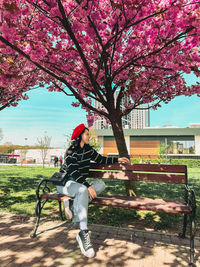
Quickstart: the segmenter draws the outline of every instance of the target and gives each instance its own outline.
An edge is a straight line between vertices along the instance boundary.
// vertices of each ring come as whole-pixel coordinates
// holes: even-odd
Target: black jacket
[[[100,164],[111,164],[116,163],[118,162],[118,158],[109,157],[105,157],[96,152],[94,148],[89,145],[85,144],[83,148],[79,148],[75,151],[71,150],[67,150],[64,157],[64,162],[61,168],[60,169],[61,172],[66,172],[67,176],[65,180],[65,184],[68,180],[72,180],[79,183],[83,184],[88,187],[90,186],[86,179],[88,177],[90,166],[90,162],[93,161]],[[63,185],[58,182],[54,183],[56,185]]]

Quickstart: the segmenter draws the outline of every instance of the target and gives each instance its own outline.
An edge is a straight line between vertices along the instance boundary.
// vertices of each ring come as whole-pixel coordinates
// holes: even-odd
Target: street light
[[[24,138],[25,140],[25,146],[27,146],[27,142],[28,138]]]

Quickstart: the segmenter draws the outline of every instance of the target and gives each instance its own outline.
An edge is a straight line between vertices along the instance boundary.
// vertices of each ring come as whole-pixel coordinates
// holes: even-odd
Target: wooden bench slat
[[[140,171],[159,172],[164,172],[181,173],[185,173],[186,171],[187,166],[185,165],[173,165],[155,164],[127,164],[122,163],[116,164],[102,164],[100,165],[95,163],[91,163],[90,169],[109,170],[119,170]]]
[[[88,177],[93,178],[113,179],[129,180],[144,181],[160,182],[171,183],[183,184],[186,183],[186,179],[185,175],[168,174],[140,173],[136,173],[128,171],[119,172],[105,171],[90,171]]]
[[[72,198],[58,193],[45,193],[41,195],[41,199],[48,199],[62,201],[65,199],[70,199]]]
[[[93,204],[102,206],[106,206],[119,207],[124,209],[145,210],[146,210],[158,212],[164,212],[175,213],[190,214],[192,209],[188,206],[187,206],[185,202],[181,201],[176,201],[159,199],[143,198],[140,197],[136,198],[125,196],[127,197],[121,196],[103,196],[101,197],[96,198],[90,203]]]
[[[183,201],[176,201],[159,199],[155,199],[143,197],[133,197],[125,196],[105,195],[101,196],[103,197],[98,197],[92,200],[93,201],[89,204],[93,204],[103,206],[109,206],[121,208],[125,209],[146,210],[158,212],[183,213],[186,214],[190,214],[191,212],[191,208]],[[53,200],[62,201],[65,199],[70,199],[70,197],[57,193],[45,193],[40,197],[43,199],[49,199]]]
[[[171,165],[155,164],[133,164],[134,166],[134,171],[145,171],[160,172],[164,172],[181,173],[185,173],[186,171],[186,166],[184,165]]]

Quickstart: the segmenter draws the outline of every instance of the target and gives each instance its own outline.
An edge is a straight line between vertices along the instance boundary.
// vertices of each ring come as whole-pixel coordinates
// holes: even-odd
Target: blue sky
[[[1,143],[4,143],[8,141],[14,144],[19,144],[23,145],[27,143],[33,145],[37,142],[37,138],[45,135],[52,136],[52,146],[56,146],[63,147],[66,142],[66,135],[71,134],[73,127],[74,129],[78,123],[86,123],[85,111],[80,108],[75,108],[71,106],[71,102],[74,101],[74,97],[66,97],[63,93],[53,92],[49,92],[45,89],[38,89],[28,92],[29,100],[19,102],[18,107],[10,107],[1,111],[0,114],[0,128],[2,129],[4,137]],[[25,138],[29,138],[26,142]]]
[[[11,142],[14,144],[19,144],[23,145],[25,144],[34,145],[37,141],[37,137],[41,137],[45,134],[52,137],[51,145],[57,147],[64,147],[66,144],[66,135],[71,135],[73,129],[80,123],[86,123],[86,112],[80,108],[71,107],[71,102],[75,100],[73,97],[69,97],[60,92],[48,92],[46,89],[42,88],[41,89],[33,90],[28,93],[29,97],[29,100],[19,102],[18,106],[5,109],[0,112],[0,128],[2,129],[4,137],[0,143]],[[179,96],[166,105],[164,105],[156,111],[150,111],[150,126],[155,126],[172,125],[182,127],[189,127],[189,123],[200,123],[200,97],[194,96],[191,97]],[[187,83],[189,84],[193,83],[197,80],[191,76],[187,76]],[[25,138],[28,138],[26,142]]]

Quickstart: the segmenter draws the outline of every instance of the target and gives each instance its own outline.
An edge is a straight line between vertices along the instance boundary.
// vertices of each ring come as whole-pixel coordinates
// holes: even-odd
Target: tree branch
[[[137,108],[137,106],[135,107],[134,105],[132,108],[128,109],[124,110],[126,111],[121,113],[121,117],[122,117],[129,114],[132,110],[136,109],[140,109],[145,110],[158,106],[163,100],[162,99],[155,104],[156,105],[149,106],[146,108]]]
[[[110,73],[111,75],[112,68],[112,64],[114,56],[116,44],[117,42],[117,40],[118,35],[116,35],[116,37],[113,44],[113,48],[111,57],[110,66]],[[117,22],[116,29],[116,33],[118,33],[119,29],[119,26]],[[119,38],[118,39],[120,39],[122,34],[121,34]]]
[[[16,96],[14,97],[13,97],[7,100],[10,102],[8,102],[2,106],[0,106],[0,111],[11,105],[15,100]]]
[[[97,93],[98,94],[100,99],[104,106],[108,105],[107,104],[104,99],[102,95],[100,94],[98,90],[100,87],[98,83],[96,81],[93,75],[88,62],[87,61],[84,55],[82,48],[81,48],[79,43],[75,36],[73,31],[72,30],[70,25],[66,17],[64,8],[61,2],[61,0],[57,0],[60,12],[62,16],[62,19],[60,19],[61,22],[64,27],[69,35],[71,39],[74,43],[80,56],[87,71],[94,89]]]
[[[125,24],[125,27],[124,25],[123,29],[120,30],[118,34],[122,33],[125,30],[142,22],[150,18],[161,14],[165,12],[168,9],[163,9],[165,10],[162,10],[158,12],[152,14],[146,17],[135,22],[131,24]],[[116,34],[112,36],[107,42],[105,46],[106,48],[109,47],[110,43],[116,36]]]
[[[102,48],[102,50],[104,50],[104,46],[102,42],[101,36],[99,34],[95,25],[91,19],[90,16],[87,16],[88,19],[91,25],[95,32],[100,44]]]
[[[117,98],[116,105],[116,110],[120,110],[120,104],[123,97],[125,88],[122,86],[121,85],[120,91]]]
[[[108,114],[102,111],[100,112],[83,100],[75,90],[64,78],[57,75],[48,69],[38,63],[31,60],[29,55],[28,55],[25,53],[20,49],[16,46],[12,44],[4,38],[5,37],[0,36],[0,41],[1,41],[11,48],[16,51],[31,62],[32,63],[37,66],[37,67],[45,72],[56,79],[64,83],[71,91],[74,95],[77,100],[79,100],[82,105],[85,106],[93,111],[98,113],[98,112],[102,115],[108,117]]]
[[[65,92],[65,90],[61,88],[61,87],[57,85],[55,81],[51,81],[54,85],[56,88],[64,93],[66,94],[64,95],[71,96],[75,96],[73,94],[69,94]]]
[[[146,55],[143,55],[135,59],[134,57],[134,61],[136,61],[140,59],[144,59],[145,58],[156,54],[163,50],[163,49],[172,43],[178,40],[178,39],[183,37],[183,35],[193,30],[195,28],[193,26],[189,27],[186,31],[181,33],[171,40],[169,42],[165,43],[165,45],[158,49]],[[132,64],[133,66],[133,58],[132,58],[125,63],[117,70],[115,72],[113,75],[113,78],[117,75],[122,71],[131,66]]]
[[[27,2],[34,7],[38,9],[38,11],[42,13],[45,17],[51,20],[55,23],[59,25],[59,26],[63,26],[57,22],[59,21],[57,21],[53,18],[57,18],[58,20],[58,16],[52,17],[48,16],[46,10],[42,8],[38,5],[29,1],[30,0],[26,0],[26,2]],[[30,22],[29,21],[28,28],[30,26]],[[31,21],[33,17],[32,15],[31,19]]]
[[[49,64],[50,64],[52,68],[56,69],[56,70],[61,72],[62,73],[66,75],[70,75],[70,73],[71,72],[75,72],[73,73],[79,74],[79,75],[84,77],[88,79],[89,79],[88,76],[87,76],[84,74],[80,72],[73,70],[69,70],[71,71],[69,72],[65,72],[65,71],[59,68],[57,63],[52,63],[48,61],[44,61],[44,63]]]

